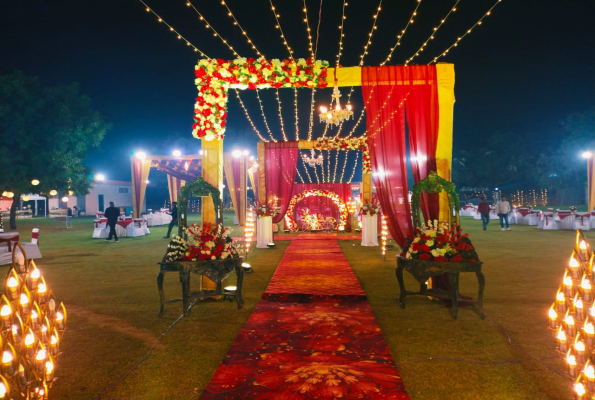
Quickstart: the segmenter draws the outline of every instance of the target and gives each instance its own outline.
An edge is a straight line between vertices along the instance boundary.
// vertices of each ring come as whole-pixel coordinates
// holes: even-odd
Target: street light
[[[146,159],[146,153],[142,151],[139,151],[135,152],[135,157],[138,159],[142,160]]]
[[[104,181],[105,179],[105,175],[104,175],[100,173],[96,174],[94,178],[95,178],[96,181]]]
[[[592,157],[592,153],[590,151],[586,151],[582,153],[582,157],[586,159],[588,159]]]
[[[173,152],[173,156],[176,157],[180,157],[181,155],[181,151],[179,150],[174,150]]]

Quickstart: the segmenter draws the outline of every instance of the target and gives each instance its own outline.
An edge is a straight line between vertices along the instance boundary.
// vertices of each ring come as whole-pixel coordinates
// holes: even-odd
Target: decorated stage
[[[202,400],[221,399],[322,399],[345,398],[372,399],[409,399],[388,347],[360,284],[340,249],[336,237],[322,239],[322,235],[307,235],[294,237],[261,300],[244,326],[201,397]]]

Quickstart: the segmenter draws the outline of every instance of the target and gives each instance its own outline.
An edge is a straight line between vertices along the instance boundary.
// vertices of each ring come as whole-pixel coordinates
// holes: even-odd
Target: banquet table
[[[568,210],[557,210],[556,215],[556,220],[561,222],[560,225],[560,229],[567,230],[572,230],[573,228],[575,218],[575,214],[572,212]]]
[[[19,240],[19,233],[17,232],[7,232],[5,233],[0,233],[0,243],[5,242],[9,243],[8,244],[8,251],[12,251],[12,242],[18,242]]]

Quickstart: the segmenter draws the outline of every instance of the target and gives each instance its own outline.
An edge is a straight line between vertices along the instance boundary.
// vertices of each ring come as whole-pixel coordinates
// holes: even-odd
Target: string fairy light
[[[372,43],[371,39],[372,39],[374,31],[378,28],[376,26],[378,15],[379,15],[381,10],[382,0],[380,0],[379,5],[377,8],[377,12],[373,16],[374,21],[373,26],[371,31],[368,35],[368,40],[365,46],[364,47],[364,51],[362,55],[360,57],[361,59],[359,65],[360,67],[363,66],[364,62],[365,55],[369,54],[368,53],[368,49],[369,47]],[[352,86],[352,90],[353,92],[353,88]],[[422,0],[417,0],[420,1]]]
[[[413,12],[405,27],[397,37],[397,41],[393,47],[392,47],[390,52],[385,61],[379,65],[384,66],[391,58],[394,51],[397,47],[401,45],[401,41],[407,30],[409,26],[413,23],[414,23],[414,19],[417,15],[417,11],[420,5],[422,0],[417,0],[417,4],[416,7]]]
[[[246,117],[253,129],[256,133],[260,139],[260,140],[264,142],[268,142],[261,134],[259,130],[256,127],[248,113],[248,112],[243,102],[240,97],[239,89],[235,89],[236,95],[239,102],[246,116]]]
[[[308,170],[308,168],[305,161],[303,157],[298,157],[301,159],[305,170],[310,184],[311,182],[312,184],[312,180]]]
[[[247,42],[256,52],[258,56],[265,58],[264,54],[261,53],[253,42],[249,37],[246,31],[243,29],[227,4],[224,0],[221,0],[221,4],[226,7],[228,14],[229,18],[230,17],[234,20],[233,24],[237,26],[242,31],[242,35],[246,37]]]
[[[278,104],[278,109],[280,121],[282,135],[283,137],[283,141],[287,142],[288,140],[285,131],[284,127],[284,123],[282,113],[282,108],[281,101],[279,95],[279,91],[277,87],[276,92],[276,96]]]
[[[170,31],[177,35],[177,39],[185,41],[186,45],[192,47],[194,51],[200,53],[204,57],[210,60],[211,58],[199,49],[188,40],[169,24],[164,20],[152,9],[142,0],[137,0],[141,3],[146,7],[146,11],[151,13],[158,18],[158,22],[162,23],[168,27]]]
[[[381,250],[384,262],[385,260],[386,262],[386,249],[387,243],[388,231],[386,217],[383,213],[382,217],[382,223],[381,228],[382,226],[381,235],[382,245]]]
[[[306,3],[306,0],[303,0],[303,11],[305,15],[304,22],[306,23],[308,40],[309,44],[309,52],[310,50],[312,60],[315,60],[315,56],[314,49],[312,42],[312,37],[311,30],[309,25],[308,14]]]
[[[336,179],[338,166],[339,162],[339,155],[340,151],[337,151],[335,152],[336,154],[334,166],[334,170],[333,174],[332,183],[335,183]]]
[[[433,28],[433,31],[420,48],[416,51],[414,55],[407,59],[404,65],[407,66],[413,59],[421,54],[429,42],[435,38],[435,35],[442,26],[446,21],[451,14],[457,11],[457,6],[461,0],[457,0],[453,7],[449,11],[445,17],[443,18],[438,26]]]
[[[347,183],[351,183],[355,175],[356,170],[359,158],[359,152],[356,153],[356,158],[352,172],[352,173]]]
[[[299,127],[298,108],[298,92],[297,88],[294,88],[294,94],[295,122],[295,132],[296,140],[300,141],[299,140]]]
[[[199,18],[200,21],[204,21],[205,25],[205,28],[208,29],[212,30],[213,34],[214,37],[218,37],[222,42],[223,44],[227,46],[230,51],[237,57],[239,58],[241,57],[235,50],[227,41],[227,40],[222,37],[215,29],[198,10],[191,1],[187,0],[186,1],[186,5],[192,8],[198,14]]]
[[[271,6],[271,10],[272,10],[275,17],[277,23],[276,28],[280,30],[280,36],[282,40],[283,38],[283,42],[290,56],[290,59],[293,59],[293,51],[289,45],[286,38],[284,34],[279,20],[280,16],[275,10],[275,6],[273,4],[272,0],[269,0]]]
[[[264,111],[263,105],[261,99],[259,95],[259,91],[260,90],[256,89],[256,93],[259,104],[263,118],[266,129],[270,137],[273,142],[277,142],[278,141],[274,138],[267,121]]]
[[[345,12],[345,8],[348,4],[346,0],[343,0],[342,13],[341,25],[339,26],[340,32],[339,47],[336,58],[336,68],[339,68],[340,64],[340,58],[342,54],[343,46],[343,37],[344,39],[345,35],[343,32],[344,24],[345,18],[346,20]]]
[[[479,19],[476,23],[461,36],[457,38],[455,42],[443,52],[439,55],[435,57],[429,64],[436,63],[439,58],[446,56],[453,47],[457,47],[460,41],[466,36],[471,33],[474,28],[478,26],[482,25],[484,19],[492,14],[492,10],[503,0],[497,0],[493,6]]]

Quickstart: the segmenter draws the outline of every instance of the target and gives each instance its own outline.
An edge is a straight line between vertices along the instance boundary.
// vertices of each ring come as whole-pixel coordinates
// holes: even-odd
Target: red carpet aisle
[[[201,397],[202,400],[279,399],[287,400],[314,399],[409,399],[389,350],[359,282],[341,251],[336,240],[300,240],[292,241],[261,300],[238,336]]]

